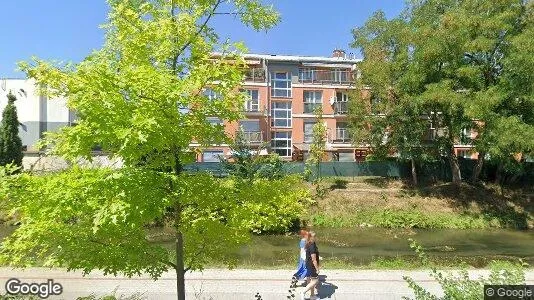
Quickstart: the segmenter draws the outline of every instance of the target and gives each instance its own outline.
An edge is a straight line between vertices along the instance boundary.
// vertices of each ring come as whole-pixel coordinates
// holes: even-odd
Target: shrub
[[[528,265],[521,261],[517,263],[502,261],[493,261],[490,265],[490,274],[487,278],[483,277],[476,279],[471,278],[465,266],[456,274],[449,272],[446,273],[439,271],[429,263],[428,257],[424,251],[423,247],[413,240],[409,239],[411,248],[416,252],[423,265],[432,267],[430,275],[439,283],[444,293],[444,297],[439,297],[431,293],[417,283],[411,278],[407,276],[402,277],[408,284],[409,288],[414,292],[416,300],[435,300],[442,299],[469,300],[484,299],[484,285],[525,284],[525,277],[524,268]],[[402,299],[410,299],[407,296]]]

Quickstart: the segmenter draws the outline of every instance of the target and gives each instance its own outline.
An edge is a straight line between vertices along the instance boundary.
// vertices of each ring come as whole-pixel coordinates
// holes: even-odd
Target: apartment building
[[[268,151],[279,154],[285,160],[302,160],[306,158],[312,138],[312,128],[316,121],[314,112],[317,107],[321,107],[323,112],[323,121],[327,129],[327,140],[326,147],[329,160],[347,161],[364,160],[367,149],[354,147],[349,136],[347,117],[350,91],[355,89],[354,84],[358,72],[357,65],[360,60],[348,55],[342,50],[334,50],[332,57],[319,57],[251,54],[245,55],[248,68],[242,88],[248,97],[243,109],[245,118],[237,123],[224,123],[228,134],[234,134],[238,130],[242,130],[245,139],[253,146],[267,145]],[[204,150],[198,157],[198,161],[209,162],[218,160],[218,156],[231,156],[228,144]]]
[[[321,107],[323,112],[323,122],[327,130],[326,143],[326,160],[337,161],[364,161],[368,153],[368,147],[353,145],[349,134],[347,113],[351,95],[356,92],[354,84],[358,71],[359,60],[341,50],[334,50],[331,57],[323,57],[247,54],[245,58],[248,67],[242,86],[243,91],[248,97],[243,108],[243,120],[230,123],[213,117],[212,123],[224,124],[226,134],[234,137],[237,131],[242,131],[245,139],[253,148],[261,149],[261,153],[276,153],[286,160],[306,160],[312,140],[312,130],[316,120],[314,112],[317,107]],[[7,94],[11,91],[17,98],[16,104],[20,123],[20,135],[26,152],[38,151],[35,145],[45,132],[54,131],[63,126],[69,126],[75,123],[76,115],[67,108],[65,98],[49,99],[36,93],[36,84],[34,80],[18,79],[0,79],[0,111],[7,105]],[[197,162],[218,162],[220,156],[231,157],[230,145],[215,145],[206,149],[197,155]],[[476,159],[478,155],[472,151],[473,146],[468,143],[455,145],[457,155],[466,158]],[[424,138],[430,141],[439,135],[440,129],[434,127],[430,121],[428,133]],[[476,132],[464,130],[464,142],[476,138]],[[215,98],[219,95],[207,88],[205,92],[206,97]],[[200,146],[192,143],[191,148]]]

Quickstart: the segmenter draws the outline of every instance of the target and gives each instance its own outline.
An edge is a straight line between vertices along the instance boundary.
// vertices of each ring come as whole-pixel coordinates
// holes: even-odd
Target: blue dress
[[[305,239],[301,239],[299,246],[300,251],[299,256],[298,264],[296,274],[295,272],[294,277],[300,280],[304,279],[307,275],[308,272],[306,266],[306,262]]]

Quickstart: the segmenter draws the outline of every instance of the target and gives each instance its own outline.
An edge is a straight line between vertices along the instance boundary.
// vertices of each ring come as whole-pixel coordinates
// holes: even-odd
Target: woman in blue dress
[[[300,230],[298,235],[302,238],[301,239],[299,243],[299,257],[298,262],[297,269],[293,276],[293,279],[295,282],[299,280],[306,280],[307,278],[307,273],[308,273],[306,265],[306,245],[307,237],[309,233],[305,230]]]

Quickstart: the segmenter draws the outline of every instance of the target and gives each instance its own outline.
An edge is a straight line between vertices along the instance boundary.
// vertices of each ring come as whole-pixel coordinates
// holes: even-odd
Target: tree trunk
[[[478,182],[480,174],[482,170],[485,158],[485,152],[479,152],[478,159],[474,169],[473,170],[471,181],[473,184]]]
[[[499,162],[496,172],[495,177],[495,179],[494,183],[500,185],[502,174],[503,167],[503,163],[501,162]]]
[[[176,202],[174,206],[175,220],[175,224],[174,224],[176,232],[175,241],[175,253],[176,255],[175,268],[177,279],[176,285],[177,293],[177,300],[185,300],[185,282],[184,251],[184,246],[183,235],[181,231],[181,219],[182,207],[179,199],[177,196]],[[179,148],[174,150],[174,165],[173,170],[175,175],[178,176],[182,173],[183,167],[179,155]]]
[[[458,159],[454,151],[454,147],[451,147],[451,153],[449,161],[450,161],[450,164],[452,176],[452,183],[455,185],[460,185],[461,183],[461,173],[458,161]]]
[[[415,159],[411,158],[411,170],[412,178],[414,186],[417,186],[418,184],[417,174],[416,167]]]
[[[177,230],[176,235],[176,240],[175,244],[176,248],[176,272],[177,280],[176,284],[177,294],[177,300],[185,300],[185,280],[184,257],[184,251],[183,237],[181,232]]]

